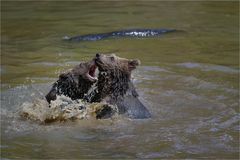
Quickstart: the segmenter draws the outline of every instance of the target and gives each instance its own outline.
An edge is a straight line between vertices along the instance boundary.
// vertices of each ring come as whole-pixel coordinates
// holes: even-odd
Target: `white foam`
[[[22,107],[21,116],[31,120],[38,121],[43,123],[57,121],[62,121],[79,119],[85,119],[96,118],[96,111],[100,109],[98,108],[102,108],[106,105],[103,103],[88,103],[81,100],[72,100],[68,97],[61,95],[62,96],[57,96],[57,98],[55,101],[51,101],[51,103],[49,106],[48,102],[44,99],[36,99],[32,102],[26,102],[22,104],[21,109]],[[112,107],[113,110],[117,111],[117,107],[111,105],[107,105],[111,107]]]

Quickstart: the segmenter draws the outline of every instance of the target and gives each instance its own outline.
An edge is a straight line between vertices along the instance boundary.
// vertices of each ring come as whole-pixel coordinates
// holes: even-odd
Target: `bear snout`
[[[133,65],[137,66],[141,64],[140,60],[136,59],[133,60],[132,59],[130,63]]]

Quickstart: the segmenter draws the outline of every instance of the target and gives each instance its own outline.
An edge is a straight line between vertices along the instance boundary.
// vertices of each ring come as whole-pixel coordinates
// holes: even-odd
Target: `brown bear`
[[[147,109],[140,101],[138,98],[138,95],[131,80],[131,72],[140,64],[140,60],[131,60],[123,58],[118,57],[114,54],[110,55],[96,54],[95,61],[96,65],[98,68],[99,72],[96,90],[92,92],[92,96],[87,100],[90,102],[105,102],[113,105],[117,105],[119,114],[123,114],[125,113],[131,118],[150,118],[151,116],[150,112]]]
[[[66,73],[60,74],[59,78],[53,85],[50,91],[46,96],[46,98],[49,104],[52,100],[56,100],[57,95],[64,95],[69,97],[73,100],[78,99],[82,99],[84,96],[88,91],[92,85],[93,83],[97,81],[97,78],[95,74],[96,68],[95,62],[96,61],[92,60],[88,62],[83,62],[76,66],[70,71]]]

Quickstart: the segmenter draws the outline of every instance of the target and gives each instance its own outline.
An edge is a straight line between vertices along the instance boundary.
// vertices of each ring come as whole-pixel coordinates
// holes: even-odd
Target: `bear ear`
[[[136,68],[136,66],[140,65],[140,60],[136,59],[132,60],[129,60],[128,65],[130,70],[132,70]]]
[[[60,79],[66,79],[68,76],[68,74],[66,73],[61,73],[59,76]]]

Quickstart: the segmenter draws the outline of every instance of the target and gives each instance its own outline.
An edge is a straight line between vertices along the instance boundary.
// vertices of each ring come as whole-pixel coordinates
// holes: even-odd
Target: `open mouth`
[[[98,79],[96,75],[98,74],[96,74],[97,68],[97,67],[94,63],[91,67],[90,65],[90,68],[86,76],[87,76],[88,79],[92,82],[96,82]]]

